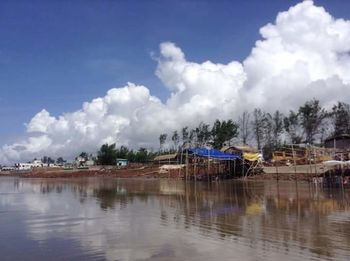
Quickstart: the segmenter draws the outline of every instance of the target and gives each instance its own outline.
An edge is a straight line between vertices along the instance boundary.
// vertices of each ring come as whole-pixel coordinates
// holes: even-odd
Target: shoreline
[[[131,168],[123,168],[119,169],[113,168],[106,168],[83,170],[76,169],[74,170],[34,170],[30,172],[5,173],[1,173],[0,176],[27,178],[42,178],[46,179],[59,178],[71,178],[94,177],[100,177],[131,178],[140,179],[144,178],[151,179],[149,178],[160,179],[185,179],[179,174],[179,170],[172,170],[165,172],[161,171],[158,166],[156,167],[150,167]],[[245,178],[241,177],[234,178],[232,179],[250,181],[254,180],[259,181],[270,180],[293,181],[298,181],[311,182],[314,175],[301,173],[280,173],[279,174],[262,172],[258,174],[252,175]],[[203,178],[204,182],[207,178]]]

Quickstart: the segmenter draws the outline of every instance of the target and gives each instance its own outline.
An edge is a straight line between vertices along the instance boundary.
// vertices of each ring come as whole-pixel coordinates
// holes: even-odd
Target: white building
[[[15,163],[15,168],[18,170],[31,170],[33,168],[33,164],[31,163],[17,163],[16,165]]]

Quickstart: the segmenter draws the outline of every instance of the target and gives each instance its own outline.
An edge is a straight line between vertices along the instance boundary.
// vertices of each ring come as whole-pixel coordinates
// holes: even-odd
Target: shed
[[[116,165],[119,167],[123,167],[128,165],[128,160],[126,159],[118,158],[116,161]]]
[[[332,148],[344,150],[350,150],[350,135],[348,134],[341,134],[343,135],[339,135],[331,137],[326,139],[324,143],[326,148]]]

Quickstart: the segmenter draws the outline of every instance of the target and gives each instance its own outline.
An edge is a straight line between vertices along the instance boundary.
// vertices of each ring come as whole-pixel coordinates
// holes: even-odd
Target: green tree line
[[[145,147],[138,150],[131,150],[124,146],[117,148],[115,144],[103,144],[97,154],[97,161],[103,165],[115,164],[116,158],[123,158],[127,159],[131,162],[149,162],[156,154],[176,152],[180,147],[201,147],[208,146],[216,149],[220,149],[225,145],[229,145],[233,142],[246,144],[249,143],[257,147],[258,150],[264,152],[264,156],[268,158],[272,151],[286,144],[297,144],[301,143],[318,144],[322,144],[324,139],[333,135],[350,134],[350,105],[343,102],[339,102],[327,110],[321,106],[319,100],[313,99],[306,102],[296,110],[290,110],[286,115],[277,110],[271,113],[257,108],[250,112],[245,111],[239,116],[237,122],[231,119],[225,120],[216,119],[212,125],[202,122],[193,128],[185,126],[179,130],[175,130],[171,133],[161,133],[159,136],[159,153],[149,152]]]
[[[234,138],[236,142],[245,144],[250,143],[255,145],[258,150],[262,150],[267,154],[271,154],[271,151],[285,144],[298,144],[302,143],[315,144],[322,144],[326,138],[335,135],[350,134],[350,105],[343,102],[339,102],[327,110],[321,106],[319,100],[313,99],[307,101],[296,110],[290,110],[288,113],[284,114],[277,110],[271,113],[263,111],[262,109],[256,108],[252,112],[245,111],[238,118],[237,122],[230,119],[221,121],[217,119],[212,126],[209,124],[202,122],[196,127],[191,129],[187,126],[183,127],[180,132],[176,129],[169,135],[163,132],[159,137],[160,152],[165,152],[177,150],[181,146],[199,147],[206,146],[218,149],[230,144]],[[168,143],[168,150],[164,150],[164,147],[167,142],[167,137],[171,137]]]

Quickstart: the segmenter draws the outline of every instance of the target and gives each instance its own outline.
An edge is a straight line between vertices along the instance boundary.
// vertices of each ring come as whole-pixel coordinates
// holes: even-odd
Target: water
[[[92,178],[76,179],[25,179],[0,177],[0,260],[194,260],[350,260],[350,191],[314,189],[307,184],[291,182],[282,182],[277,186],[276,182],[249,182],[227,181],[210,184],[204,183],[187,183],[171,180],[158,180],[96,179]]]

